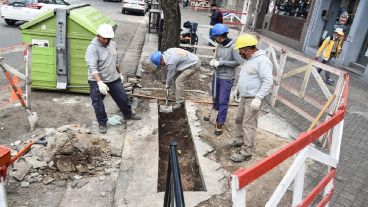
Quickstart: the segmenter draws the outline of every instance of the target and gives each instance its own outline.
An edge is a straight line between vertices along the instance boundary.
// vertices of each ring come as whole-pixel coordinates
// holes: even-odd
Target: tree
[[[178,47],[180,43],[181,21],[181,15],[180,11],[179,2],[178,0],[162,0],[160,1],[164,16],[164,25],[161,42],[161,51],[165,51],[169,48],[176,47]]]

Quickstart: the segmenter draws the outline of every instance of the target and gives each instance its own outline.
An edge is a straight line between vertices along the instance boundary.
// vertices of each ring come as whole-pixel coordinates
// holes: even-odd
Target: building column
[[[353,23],[350,30],[349,34],[346,40],[343,45],[342,52],[336,62],[337,67],[338,66],[348,66],[352,62],[356,62],[358,58],[365,37],[368,30],[367,18],[368,14],[368,1],[366,0],[360,0],[354,19]]]

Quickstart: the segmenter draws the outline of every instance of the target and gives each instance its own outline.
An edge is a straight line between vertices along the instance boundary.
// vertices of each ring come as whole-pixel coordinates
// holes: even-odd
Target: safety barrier
[[[309,206],[323,190],[323,197],[316,206],[324,206],[328,204],[333,194],[334,187],[333,183],[337,165],[339,160],[341,142],[342,136],[349,84],[349,77],[346,73],[329,66],[308,58],[290,49],[286,49],[269,39],[261,36],[261,42],[267,43],[269,47],[266,50],[271,58],[276,69],[275,84],[270,101],[273,106],[277,100],[294,110],[312,123],[308,131],[302,133],[292,142],[283,147],[273,154],[252,166],[246,169],[241,169],[233,173],[231,177],[232,201],[234,207],[246,206],[246,186],[283,162],[292,156],[298,153],[289,169],[266,204],[266,207],[277,206],[290,185],[294,183],[293,189],[292,206]],[[328,166],[329,170],[325,176],[303,200],[304,182],[306,168],[305,161],[308,159],[312,159]],[[315,107],[321,110],[316,118],[306,112],[300,107],[292,103],[278,93],[281,87],[285,90]],[[306,94],[308,84],[311,74],[316,80],[324,95],[328,100],[324,106],[317,100]],[[317,70],[316,67],[332,73],[338,76],[338,80],[333,94],[331,94],[328,88],[324,83]],[[305,66],[284,73],[284,69],[287,57],[293,58],[305,63]],[[310,144],[317,140],[324,135],[328,135],[326,141],[328,154],[313,148]],[[300,90],[284,80],[303,72],[305,73]],[[322,115],[327,109],[326,120],[322,122],[319,121]],[[277,59],[276,51],[281,54]]]
[[[26,102],[27,106],[30,106],[29,94],[30,94],[29,82],[30,77],[27,77],[26,74],[30,66],[30,59],[31,53],[29,52],[31,48],[24,44],[19,44],[21,45],[17,45],[9,47],[4,48],[0,48],[0,58],[4,55],[21,52],[23,52],[25,69],[26,69],[26,73],[24,74],[18,71],[16,68],[9,65],[5,62],[4,65],[7,71],[13,75],[12,80],[13,78],[13,82],[17,83],[16,86],[18,90],[18,91],[22,91],[22,87],[25,87],[26,91],[25,95],[26,97]],[[18,100],[15,95],[15,93],[11,86],[10,87],[7,81],[6,84],[1,84],[0,87],[0,109],[4,108],[8,106],[14,102]],[[22,92],[20,95],[23,96]]]
[[[168,166],[166,181],[166,186],[164,200],[164,207],[168,207],[172,206],[181,207],[185,207],[184,197],[183,192],[181,180],[180,171],[177,153],[177,145],[176,141],[172,141],[170,144],[170,150]]]

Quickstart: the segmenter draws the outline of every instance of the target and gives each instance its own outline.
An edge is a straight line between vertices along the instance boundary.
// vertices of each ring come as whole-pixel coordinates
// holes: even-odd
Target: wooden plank
[[[314,98],[308,95],[305,95],[302,99],[309,103],[315,107],[319,109],[321,109],[323,108],[323,104],[319,103],[321,102],[314,99]],[[281,82],[281,87],[282,87],[289,92],[298,97],[299,97],[299,93],[297,88],[296,88],[290,84],[283,82],[282,84]]]
[[[309,121],[312,122],[315,118],[302,109],[298,107],[284,98],[282,96],[278,95],[277,99],[282,103],[289,107]]]
[[[26,79],[24,78],[26,78],[24,74],[20,72],[16,69],[7,64],[4,63],[5,69],[10,73],[13,75],[16,75],[19,79],[24,80]]]
[[[275,77],[275,82],[276,82],[274,86],[270,100],[270,104],[273,108],[275,105],[277,96],[281,83],[281,81],[283,73],[285,66],[287,55],[287,53],[282,53],[280,57],[280,66],[277,70],[276,79]]]
[[[298,206],[301,207],[305,207],[309,206],[312,202],[320,193],[323,189],[328,183],[329,182],[333,179],[336,173],[336,169],[332,169],[319,183],[309,194]]]
[[[307,146],[298,154],[286,173],[282,179],[272,195],[266,204],[265,207],[272,207],[277,206],[285,193],[293,181],[297,174],[299,170],[303,167],[304,163],[307,158],[308,151],[310,147],[308,146]]]
[[[276,55],[275,51],[272,47],[271,49],[271,51],[272,59],[274,64],[277,69],[279,68],[279,66]]]
[[[26,49],[26,45],[22,44],[23,45],[18,45],[4,48],[0,48],[0,55],[8,54],[9,53],[22,52]]]
[[[331,96],[331,93],[322,79],[320,75],[314,67],[312,70],[312,73],[321,89],[327,99]]]
[[[308,129],[307,131],[309,131],[313,129],[317,124],[317,123],[327,109],[335,98],[336,98],[336,96],[334,93],[328,100],[324,106],[320,111],[319,113]]]
[[[288,78],[297,74],[304,72],[308,69],[307,66],[309,65],[304,65],[306,66],[303,66],[294,70],[288,72],[282,75],[282,79]]]
[[[310,63],[307,67],[307,69],[304,76],[303,82],[301,88],[300,93],[299,93],[301,98],[303,98],[305,95],[306,89],[308,85],[309,80],[312,68],[311,64]]]

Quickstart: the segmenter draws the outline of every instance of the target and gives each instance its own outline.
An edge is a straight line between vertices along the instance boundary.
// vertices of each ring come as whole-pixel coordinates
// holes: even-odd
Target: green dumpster
[[[116,31],[117,25],[113,21],[96,9],[88,5],[77,5],[62,9],[58,9],[47,12],[31,21],[24,24],[21,27],[22,41],[28,44],[32,44],[32,67],[31,71],[32,87],[36,89],[57,90],[86,93],[89,93],[87,64],[85,62],[85,52],[90,42],[96,34],[97,29],[100,24],[105,23],[112,25]]]

